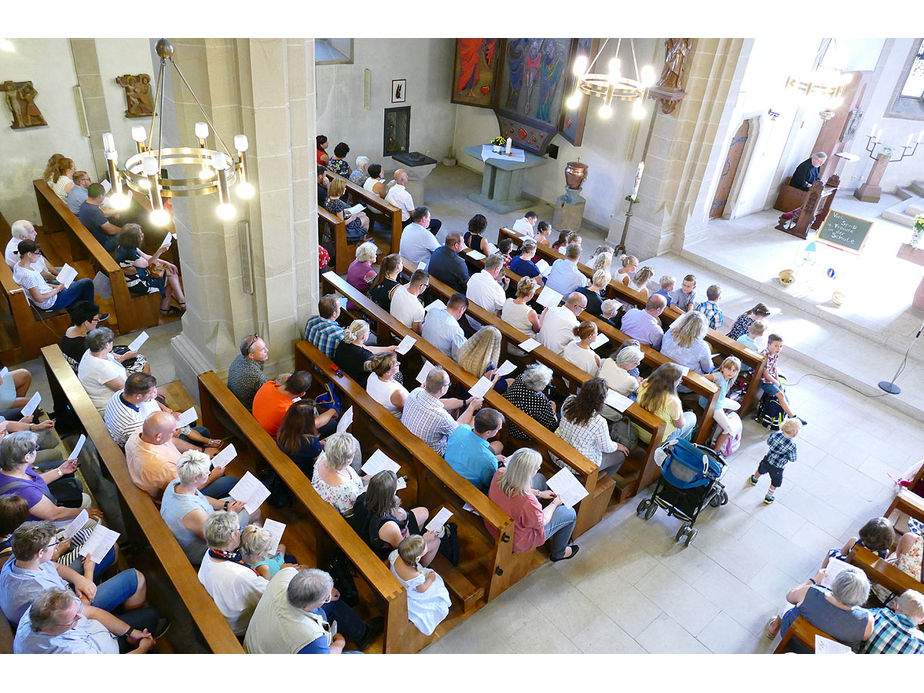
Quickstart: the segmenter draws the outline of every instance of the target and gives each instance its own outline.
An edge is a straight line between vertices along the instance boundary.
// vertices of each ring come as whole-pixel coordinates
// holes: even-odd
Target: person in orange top
[[[274,438],[283,419],[290,406],[295,402],[304,397],[311,383],[311,375],[306,371],[295,371],[282,383],[271,380],[263,384],[257,392],[253,401],[252,412],[254,417],[269,434]],[[331,409],[316,417],[315,422],[319,430],[337,414]]]

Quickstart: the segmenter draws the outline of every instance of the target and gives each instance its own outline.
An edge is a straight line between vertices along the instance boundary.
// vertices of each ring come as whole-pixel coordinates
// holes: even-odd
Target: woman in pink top
[[[560,497],[548,489],[543,476],[538,473],[542,460],[541,454],[530,448],[522,448],[506,459],[506,466],[497,471],[491,481],[488,495],[501,509],[514,519],[513,552],[518,553],[528,552],[546,542],[547,537],[551,537],[551,561],[567,560],[577,554],[579,547],[571,542],[571,536],[576,520],[576,514],[574,510],[563,505]],[[496,537],[497,529],[486,524],[488,531]],[[539,499],[552,501],[543,508]]]
[[[349,266],[346,278],[348,284],[355,288],[364,295],[368,293],[372,282],[375,278],[377,273],[373,267],[378,251],[377,246],[372,242],[365,242],[357,247],[355,259]],[[351,300],[347,306],[347,310],[354,310],[358,307]]]

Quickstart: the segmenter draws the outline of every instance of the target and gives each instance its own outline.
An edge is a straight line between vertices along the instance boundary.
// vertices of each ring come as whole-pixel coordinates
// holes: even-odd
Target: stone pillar
[[[96,39],[88,38],[81,39],[73,38],[69,40],[87,124],[91,153],[95,170],[90,172],[91,178],[97,180],[107,173],[107,166],[101,143],[101,134],[111,130],[103,89],[102,81],[96,47]]]
[[[180,199],[174,206],[189,309],[182,319],[183,331],[171,343],[178,376],[191,394],[197,393],[196,375],[207,369],[225,372],[245,334],[256,332],[267,341],[271,354],[265,368],[270,377],[291,369],[293,358],[292,341],[301,335],[302,327],[318,300],[316,189],[312,173],[315,114],[314,48],[312,39],[185,39],[174,41],[177,61],[228,147],[233,148],[233,134],[243,133],[249,137],[248,174],[257,192],[248,203],[231,195],[238,212],[237,219],[222,223],[215,214],[217,196]],[[180,141],[193,141],[193,124],[203,117],[180,79],[172,79],[176,118]],[[217,144],[213,133],[208,144]]]
[[[872,167],[869,175],[865,183],[857,188],[854,192],[854,197],[865,202],[879,202],[882,192],[880,183],[890,162],[890,154],[880,153],[877,157]]]
[[[744,39],[706,39],[700,38],[695,41],[687,70],[686,95],[680,106],[670,115],[659,114],[656,119],[638,196],[642,203],[633,206],[633,215],[626,241],[628,252],[642,258],[652,257],[670,250],[681,251],[686,236],[704,227],[708,217],[709,172],[714,171],[721,147],[716,147],[716,137],[733,80]],[[611,222],[608,239],[613,244],[619,244],[625,219],[623,204]],[[660,103],[648,101],[647,108],[660,108]]]

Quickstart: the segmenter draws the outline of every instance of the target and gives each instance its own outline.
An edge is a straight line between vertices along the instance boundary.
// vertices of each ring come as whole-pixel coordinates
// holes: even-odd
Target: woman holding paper
[[[325,451],[317,460],[312,478],[312,485],[324,501],[331,503],[342,515],[351,516],[357,498],[365,489],[368,477],[360,477],[351,465],[359,452],[359,442],[350,434],[344,432],[331,435],[325,440]]]
[[[324,449],[324,443],[320,440],[315,413],[315,401],[310,398],[303,398],[290,406],[283,418],[276,433],[277,446],[291,458],[308,479],[312,478],[316,459]]]
[[[62,276],[64,268],[59,276],[61,283],[53,287],[48,284],[42,275],[33,268],[33,264],[41,258],[41,251],[34,241],[24,240],[19,244],[18,251],[21,260],[13,266],[13,277],[17,284],[22,287],[32,304],[43,311],[54,311],[66,308],[73,303],[80,301],[92,302],[94,297],[94,288],[91,278],[74,279],[67,285]]]
[[[696,373],[710,373],[713,368],[713,364],[709,347],[704,338],[708,331],[708,322],[703,314],[695,311],[691,311],[678,318],[664,334],[660,351],[672,360]],[[681,387],[681,391],[688,393],[688,389]]]
[[[112,395],[124,388],[127,371],[112,355],[114,332],[107,328],[96,328],[88,334],[86,340],[87,350],[83,355],[78,366],[78,378],[98,411],[102,415]]]
[[[409,392],[395,379],[401,367],[396,353],[385,353],[374,356],[364,364],[364,370],[369,371],[366,389],[368,394],[391,413],[400,418]]]
[[[476,214],[468,221],[468,230],[464,235],[464,239],[466,246],[470,249],[480,252],[486,256],[490,255],[490,244],[486,238],[482,235],[487,227],[487,220],[485,216],[480,214]]]
[[[539,332],[542,323],[540,317],[528,303],[534,298],[537,288],[537,281],[525,275],[518,281],[515,298],[507,298],[501,313],[501,317],[504,322],[508,323],[530,337]]]
[[[361,241],[369,227],[369,217],[363,212],[350,213],[348,205],[339,198],[346,192],[346,182],[339,178],[334,178],[328,188],[328,198],[324,205],[326,210],[346,224],[347,243],[355,243]]]
[[[118,236],[118,245],[114,256],[125,274],[126,282],[130,293],[142,295],[149,293],[160,292],[162,299],[160,309],[161,315],[179,315],[186,311],[186,299],[181,286],[177,266],[159,258],[170,246],[173,235],[168,233],[165,237],[164,242],[152,256],[140,249],[144,236],[141,226],[135,223],[126,223]],[[170,302],[174,297],[179,307],[171,307]]]
[[[110,315],[100,313],[100,308],[97,304],[89,302],[80,302],[72,305],[68,310],[70,317],[71,325],[66,331],[60,342],[60,346],[69,363],[76,373],[78,366],[86,350],[86,336],[102,322],[107,319]],[[112,357],[126,368],[127,373],[150,372],[150,367],[144,356],[136,351],[121,345],[113,347]]]
[[[584,383],[576,395],[569,396],[562,405],[560,422],[556,434],[565,441],[598,465],[600,471],[605,471],[611,475],[615,473],[625,460],[630,451],[625,446],[611,439],[607,422],[601,414],[607,394],[607,385],[603,379],[595,377]]]
[[[576,511],[563,505],[561,498],[548,488],[543,477],[539,472],[542,461],[542,455],[534,449],[521,448],[507,458],[505,467],[498,470],[492,479],[488,495],[501,509],[514,519],[513,552],[520,553],[531,551],[551,539],[550,557],[553,562],[572,558],[579,550],[578,545],[571,543],[571,535],[576,522]],[[487,530],[496,538],[498,529],[486,523]],[[552,501],[543,508],[539,500]]]
[[[681,402],[677,394],[677,388],[682,377],[681,367],[675,363],[665,363],[660,366],[644,381],[639,389],[637,401],[640,406],[664,421],[666,425],[663,434],[665,442],[678,438],[689,440],[696,426],[696,417],[692,411],[683,411]],[[650,441],[651,433],[636,425],[639,440],[646,444]],[[685,315],[695,315],[695,313],[689,313]]]

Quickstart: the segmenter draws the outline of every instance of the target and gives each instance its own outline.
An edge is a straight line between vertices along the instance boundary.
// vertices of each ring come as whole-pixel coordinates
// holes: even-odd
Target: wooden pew
[[[796,641],[806,648],[813,654],[815,650],[815,636],[819,635],[828,639],[837,642],[836,639],[816,627],[810,623],[800,615],[782,637],[780,642],[773,654],[784,654],[792,651],[791,646],[792,641]]]
[[[741,360],[742,365],[752,369],[748,382],[748,387],[741,401],[739,412],[742,419],[755,404],[765,363],[764,357],[725,335],[710,328],[705,338],[712,352],[721,356],[735,356]],[[614,298],[642,309],[648,301],[641,293],[612,279],[606,289],[607,297]],[[555,260],[564,257],[549,246],[543,245],[538,247],[537,256],[545,260],[551,265]],[[672,306],[665,309],[661,316],[661,322],[665,329],[682,314]],[[499,239],[505,237],[511,238],[515,247],[519,247],[523,239],[510,229],[503,226],[499,232]],[[592,277],[592,269],[582,263],[578,263],[579,270],[587,277]]]
[[[912,516],[916,519],[924,521],[924,499],[911,491],[903,488],[899,492],[883,516],[888,518],[896,511]],[[916,481],[921,475],[921,471],[916,476]]]
[[[294,506],[289,513],[298,519],[286,518],[287,524],[294,526],[306,537],[317,565],[323,568],[334,551],[339,549],[354,566],[362,582],[358,587],[365,598],[362,605],[381,613],[385,617],[386,623],[381,651],[385,653],[414,653],[439,636],[426,638],[408,621],[406,593],[400,583],[386,566],[354,531],[335,508],[320,498],[310,481],[287,455],[279,449],[275,442],[214,372],[210,371],[199,375],[199,390],[203,422],[213,434],[217,431],[233,436],[236,448],[257,465],[248,469],[256,475],[257,467],[267,466],[275,472],[292,493]]]
[[[345,274],[348,270],[350,264],[355,257],[355,249],[362,243],[348,243],[346,239],[346,227],[345,222],[329,212],[325,208],[318,206],[318,225],[326,225],[333,240],[334,269],[340,274]]]
[[[920,582],[865,548],[860,546],[854,546],[847,557],[847,562],[863,570],[871,582],[878,584],[891,592],[900,594],[909,589],[924,593],[924,585]]]
[[[354,204],[360,203],[375,210],[375,214],[371,215],[370,220],[374,217],[382,223],[385,227],[390,229],[390,253],[399,253],[401,233],[403,229],[401,210],[387,202],[374,193],[359,186],[333,172],[328,169],[325,172],[329,180],[339,178],[344,181],[348,195]],[[338,268],[338,273],[344,273],[346,269],[341,272]]]
[[[123,334],[159,324],[161,297],[159,293],[134,296],[128,290],[123,271],[113,258],[53,191],[44,180],[37,179],[33,182],[42,222],[42,236],[47,238],[65,262],[73,265],[76,261],[89,259],[92,267],[106,275],[111,285],[114,317],[117,334]]]
[[[242,654],[244,650],[215,603],[198,580],[197,572],[161,517],[158,509],[149,495],[134,485],[129,475],[123,452],[111,438],[103,421],[58,346],[54,345],[41,349],[50,390],[68,400],[80,421],[87,436],[94,444],[105,469],[117,489],[127,534],[121,538],[121,543],[131,542],[141,549],[132,555],[132,565],[146,574],[149,600],[165,615],[171,618],[173,625],[167,637],[168,642],[192,636],[201,652]]]
[[[654,454],[660,443],[662,437],[653,435],[648,444],[641,447],[642,454],[626,460],[614,477],[617,490],[617,502],[622,503],[659,477],[660,469],[654,460]],[[576,393],[580,386],[591,378],[589,374],[541,344],[530,352],[528,357],[510,358],[521,365],[535,360],[547,366],[564,379],[571,393]],[[473,302],[469,302],[467,313],[480,323],[496,327],[502,334],[501,354],[508,354],[506,346],[520,344],[530,336],[525,334]],[[664,423],[634,402],[623,414],[650,432],[663,430]],[[453,289],[431,276],[430,287],[445,303],[455,293]],[[409,277],[417,267],[410,261],[402,257],[402,272]],[[581,319],[592,319],[586,311],[581,314]],[[483,267],[483,260],[474,260]],[[518,282],[520,277],[511,273]],[[713,395],[718,390],[713,386]]]
[[[14,635],[7,618],[0,608],[0,654],[12,654],[12,650]]]
[[[600,475],[596,465],[553,433],[514,406],[494,390],[490,390],[484,398],[487,405],[503,414],[506,420],[512,420],[531,440],[530,445],[543,454],[546,460],[550,460],[552,454],[566,461],[590,495],[577,506],[577,522],[573,535],[577,536],[596,524],[602,519],[615,488],[615,481],[605,474]],[[459,383],[467,389],[472,387],[479,378],[464,370],[454,361],[397,320],[332,272],[326,272],[321,278],[323,286],[352,300],[363,314],[379,323],[380,329],[397,336],[396,341],[411,333],[416,336],[414,351],[424,358],[445,370],[453,382]],[[659,441],[663,431],[663,422],[657,420],[658,426],[653,432]],[[507,435],[504,427],[502,435]]]
[[[310,342],[300,340],[295,347],[296,368],[311,370],[323,381],[336,385],[345,401],[344,407],[353,406],[354,423],[351,429],[367,453],[378,446],[403,467],[410,467],[413,473],[408,485],[408,491],[416,486],[416,492],[406,506],[424,506],[433,511],[442,505],[451,507],[458,525],[461,547],[459,568],[453,568],[439,555],[433,565],[462,604],[464,612],[479,608],[512,585],[545,560],[538,552],[514,555],[509,537],[513,535],[513,520],[473,485],[452,469],[444,459],[418,438],[410,434],[400,421],[366,393],[365,389],[348,376],[336,370],[332,361]],[[497,530],[498,539],[494,539],[485,529],[485,521]],[[476,511],[478,516],[462,508],[467,504]]]

